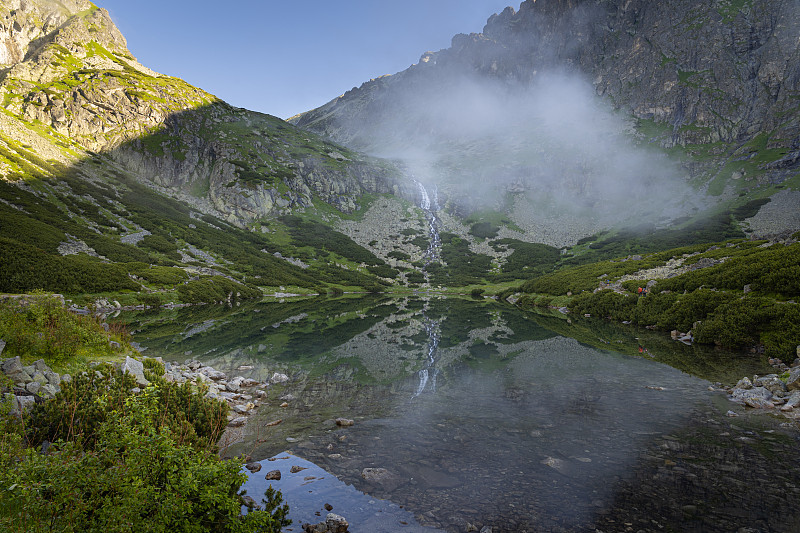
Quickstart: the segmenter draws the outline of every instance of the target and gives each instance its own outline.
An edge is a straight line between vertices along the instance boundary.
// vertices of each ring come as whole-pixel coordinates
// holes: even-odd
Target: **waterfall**
[[[424,316],[424,326],[428,336],[428,340],[425,365],[418,373],[419,379],[419,384],[415,393],[412,397],[412,399],[417,397],[423,392],[430,381],[431,385],[430,388],[432,393],[436,391],[436,382],[439,371],[435,364],[439,341],[439,323]]]
[[[419,207],[424,211],[426,219],[428,223],[430,243],[425,253],[425,267],[431,263],[437,260],[438,251],[441,244],[441,241],[438,230],[438,225],[439,221],[436,214],[439,210],[438,197],[438,189],[434,186],[431,190],[430,196],[425,187],[421,182],[414,180],[417,186],[419,194]]]

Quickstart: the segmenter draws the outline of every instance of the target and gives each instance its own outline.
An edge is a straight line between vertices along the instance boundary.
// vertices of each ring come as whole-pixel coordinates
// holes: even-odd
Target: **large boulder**
[[[328,513],[326,517],[326,524],[328,532],[333,533],[348,533],[349,524],[344,517],[334,513]]]
[[[774,404],[770,401],[773,396],[769,390],[763,387],[755,387],[751,389],[734,389],[732,395],[732,399],[737,402],[743,404],[756,408],[774,408]]]
[[[790,372],[790,374],[786,382],[786,389],[789,391],[800,390],[800,367],[794,367]]]
[[[766,376],[756,378],[753,382],[753,387],[764,387],[772,393],[775,394],[781,394],[787,390],[786,385],[776,374],[771,374]]]
[[[127,355],[125,362],[122,365],[121,369],[123,373],[130,373],[136,380],[138,385],[144,387],[145,387],[151,383],[145,378],[143,363]]]
[[[21,361],[20,357],[16,355],[16,357],[4,360],[0,366],[2,372],[13,379],[15,376],[24,372],[24,368]]]

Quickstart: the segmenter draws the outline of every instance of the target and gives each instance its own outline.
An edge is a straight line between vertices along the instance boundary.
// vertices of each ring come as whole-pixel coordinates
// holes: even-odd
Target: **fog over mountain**
[[[578,213],[599,227],[620,224],[663,223],[747,196],[756,188],[778,185],[795,176],[800,160],[798,115],[798,2],[753,0],[738,8],[727,2],[704,3],[676,0],[666,2],[574,0],[529,0],[490,17],[482,33],[454,36],[451,48],[423,54],[418,64],[396,74],[371,80],[318,108],[293,118],[291,122],[357,149],[403,161],[420,181],[439,184],[451,210],[461,215],[490,207],[521,216],[544,215],[537,223],[558,226],[562,215]]]
[[[462,210],[499,208],[520,195],[539,209],[581,211],[607,223],[627,218],[641,222],[643,216],[649,221],[678,216],[699,201],[686,184],[680,169],[659,152],[640,143],[630,122],[612,110],[593,93],[592,88],[579,74],[553,70],[540,73],[529,83],[510,85],[495,79],[457,73],[428,86],[394,94],[393,111],[386,110],[380,123],[359,122],[360,116],[342,116],[337,119],[344,129],[364,132],[358,141],[359,147],[379,156],[403,161],[415,177],[425,183],[438,186]]]

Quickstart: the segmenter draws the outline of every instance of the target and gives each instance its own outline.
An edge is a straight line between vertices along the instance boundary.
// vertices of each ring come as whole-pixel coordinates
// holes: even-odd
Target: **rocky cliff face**
[[[278,119],[229,106],[212,95],[177,78],[161,75],[139,64],[127,49],[126,41],[105,11],[84,0],[16,0],[0,5],[0,103],[6,111],[0,118],[0,141],[7,157],[0,157],[0,172],[10,179],[53,173],[48,163],[34,164],[19,149],[26,146],[44,160],[70,165],[89,154],[103,152],[123,168],[164,193],[190,202],[199,210],[210,213],[242,227],[263,218],[307,207],[319,199],[345,211],[355,210],[357,199],[365,193],[395,192],[397,171],[287,125]]]
[[[590,208],[610,202],[602,191],[612,187],[601,175],[623,176],[613,194],[620,195],[644,182],[666,180],[652,170],[669,164],[655,160],[637,166],[630,179],[624,177],[630,165],[604,166],[603,162],[623,144],[603,145],[612,135],[629,136],[643,149],[658,147],[682,157],[674,171],[700,191],[727,202],[774,195],[776,186],[797,186],[800,166],[800,4],[793,0],[674,0],[651,2],[644,0],[528,0],[491,17],[481,34],[456,35],[449,49],[424,53],[419,63],[395,75],[372,80],[321,107],[293,118],[291,122],[356,148],[378,153],[411,154],[435,145],[451,151],[449,158],[434,154],[437,169],[448,167],[449,183],[456,184],[490,160],[495,170],[480,174],[477,183],[497,182],[506,194],[524,192],[540,198],[560,189],[563,196]],[[593,104],[611,109],[603,115],[580,112],[587,101],[570,89],[584,86],[594,97]],[[666,195],[664,190],[649,189],[636,196],[649,203]],[[594,138],[579,138],[597,124],[623,120],[610,129],[597,129]],[[458,102],[458,113],[441,112],[451,102]],[[546,80],[559,76],[573,81],[554,85]],[[483,126],[499,123],[505,137]],[[581,129],[564,128],[572,119],[582,122]],[[543,99],[539,87],[554,86]],[[456,154],[470,165],[452,164]],[[628,210],[617,202],[611,212]],[[560,130],[570,133],[560,137],[551,133]],[[585,148],[594,145],[603,149],[593,152]],[[537,131],[530,130],[533,124],[545,125]]]
[[[296,118],[295,123],[347,140],[358,139],[354,126],[393,112],[398,93],[431,88],[456,72],[480,75],[513,83],[529,84],[542,72],[556,68],[573,70],[589,76],[596,92],[639,118],[670,124],[673,129],[673,142],[682,144],[747,140],[762,132],[772,132],[775,144],[797,149],[800,124],[797,111],[800,88],[800,6],[793,0],[706,1],[676,0],[653,2],[642,0],[526,0],[516,12],[512,7],[490,17],[482,34],[455,35],[450,49],[423,54],[420,63],[401,73],[371,81],[320,108]]]

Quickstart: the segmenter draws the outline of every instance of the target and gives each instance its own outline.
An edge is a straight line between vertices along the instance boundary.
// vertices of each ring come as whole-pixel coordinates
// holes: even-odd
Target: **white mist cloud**
[[[344,119],[345,129],[360,131],[361,147],[379,156],[402,160],[418,180],[438,186],[461,210],[502,207],[509,192],[524,197],[532,209],[547,210],[555,216],[566,211],[578,213],[610,225],[627,220],[632,223],[663,221],[680,216],[694,200],[678,166],[653,147],[636,140],[630,121],[596,96],[590,83],[577,74],[561,71],[539,72],[525,86],[479,75],[463,75],[463,68],[433,67],[421,64],[399,75],[399,83],[387,83],[387,89],[372,106],[381,120],[358,124],[353,117]]]

